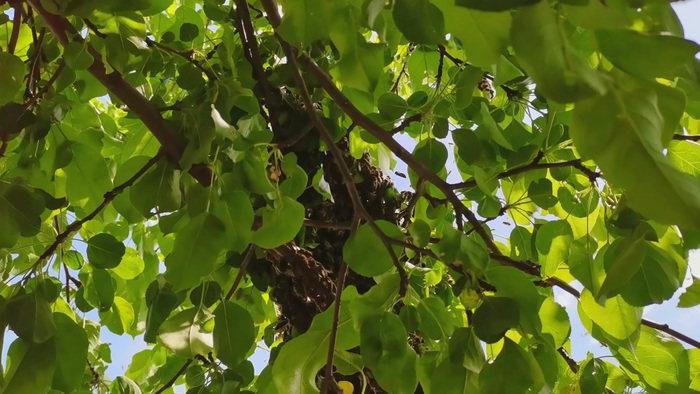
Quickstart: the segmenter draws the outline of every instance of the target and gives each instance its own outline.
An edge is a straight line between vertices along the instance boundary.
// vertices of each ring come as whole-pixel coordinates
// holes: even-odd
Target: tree
[[[0,383],[5,393],[162,393],[184,384],[191,393],[316,393],[320,392],[461,393],[621,393],[640,388],[649,393],[700,393],[700,342],[663,324],[641,318],[643,307],[665,301],[679,290],[687,271],[688,251],[700,247],[700,72],[697,44],[686,40],[674,10],[663,0],[394,0],[261,0],[99,1],[4,0],[0,44],[0,271],[0,326],[15,333]],[[98,340],[102,326],[119,335],[141,336],[152,346],[135,354],[124,376],[111,381],[104,375],[111,348]],[[571,355],[570,319],[577,319],[615,358],[574,360]],[[272,349],[270,364],[256,377],[250,357],[261,340]],[[554,287],[578,298],[578,316],[570,316],[554,300]],[[682,292],[678,309],[700,304],[700,278]],[[389,176],[398,162],[406,164],[409,191],[399,192]]]

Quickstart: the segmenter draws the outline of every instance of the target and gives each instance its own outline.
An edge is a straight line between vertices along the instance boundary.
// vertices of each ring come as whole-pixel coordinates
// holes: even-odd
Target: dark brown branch
[[[414,122],[421,121],[422,117],[422,113],[418,113],[404,119],[398,126],[391,131],[391,135],[396,134],[404,131],[410,124]]]
[[[45,261],[55,253],[59,246],[63,244],[73,233],[78,231],[84,224],[93,219],[120,194],[127,188],[132,185],[143,175],[161,159],[162,155],[160,153],[151,159],[130,178],[121,184],[113,188],[112,190],[105,193],[104,198],[101,204],[85,217],[70,224],[64,231],[57,235],[53,243],[44,251],[29,271],[32,271],[41,265]]]
[[[92,46],[88,44],[75,32],[75,28],[63,17],[49,13],[42,5],[40,0],[27,0],[28,4],[43,18],[46,25],[52,32],[57,40],[64,46],[73,41],[86,45],[89,52],[95,60],[87,70],[104,86],[135,113],[158,140],[169,157],[177,163],[181,158],[185,149],[184,145],[177,136],[168,126],[156,107],[151,103],[117,72],[107,73],[102,57]],[[203,186],[209,186],[212,179],[212,170],[204,164],[198,164],[189,169],[189,173]]]
[[[279,131],[279,121],[277,113],[279,103],[277,102],[279,98],[275,93],[266,75],[262,65],[260,53],[256,38],[255,31],[251,18],[249,7],[247,0],[235,0],[236,7],[235,11],[237,15],[236,23],[239,34],[246,58],[251,65],[253,69],[254,76],[260,89],[266,106],[270,114],[269,121],[273,131]]]
[[[700,141],[700,135],[688,135],[678,134],[674,134],[672,138],[675,140],[686,141],[693,141],[695,142]]]
[[[325,378],[321,389],[321,393],[329,393],[333,385],[337,386],[333,378],[333,374],[334,356],[337,338],[337,331],[338,331],[341,302],[342,293],[344,286],[346,276],[348,268],[344,261],[341,265],[336,282],[336,290],[332,324],[330,333],[329,334],[329,343],[326,366],[325,367]]]
[[[502,179],[527,172],[540,169],[560,168],[565,167],[572,167],[577,169],[586,175],[590,179],[597,179],[602,174],[591,170],[584,166],[581,159],[576,159],[568,161],[549,163],[543,163],[535,162],[500,173],[495,177],[498,179]],[[472,188],[477,186],[476,180],[472,179],[470,180],[449,185],[454,189],[459,189]]]
[[[439,51],[439,56],[438,69],[436,77],[435,90],[439,90],[442,80],[444,64],[444,60],[446,51]]]
[[[153,393],[156,394],[160,394],[162,393],[169,388],[176,382],[179,377],[185,373],[187,369],[193,361],[193,359],[187,359],[183,366],[179,369],[173,377],[169,380],[160,388]]]
[[[14,1],[12,6],[14,7],[13,23],[11,35],[9,39],[8,44],[7,50],[9,54],[14,54],[19,37],[20,30],[21,26],[21,19],[23,12],[23,3],[20,1]]]
[[[576,374],[577,372],[578,374],[579,367],[578,363],[569,355],[565,349],[560,347],[556,350],[564,360],[569,367],[572,372]]]
[[[242,262],[237,275],[232,286],[224,298],[229,301],[239,286],[242,280],[246,273],[248,265],[255,255],[257,247],[251,244]]]

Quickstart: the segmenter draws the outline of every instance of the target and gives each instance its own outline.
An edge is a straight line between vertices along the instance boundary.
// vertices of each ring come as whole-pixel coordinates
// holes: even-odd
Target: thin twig
[[[572,167],[577,169],[586,175],[590,179],[596,179],[602,175],[598,172],[593,171],[582,165],[582,159],[571,160],[562,162],[546,163],[532,162],[532,163],[515,168],[496,175],[496,179],[502,179],[527,172],[542,169],[546,169],[568,167]],[[454,189],[464,189],[476,187],[478,183],[473,178],[467,181],[456,183],[449,185]]]
[[[334,356],[337,338],[337,333],[338,329],[341,304],[341,298],[348,267],[346,263],[342,261],[336,282],[336,290],[332,324],[330,333],[329,334],[329,343],[326,366],[325,367],[325,378],[321,389],[321,393],[328,393],[331,387],[334,383],[333,374]]]
[[[184,374],[187,369],[193,361],[193,359],[187,359],[185,363],[176,373],[173,377],[169,380],[160,388],[153,393],[156,394],[160,394],[162,393],[173,385],[182,374]]]
[[[84,224],[93,219],[105,208],[120,194],[127,188],[133,184],[162,158],[162,152],[152,158],[131,177],[127,180],[106,193],[101,204],[85,217],[70,224],[64,231],[57,235],[54,241],[40,256],[35,264],[31,267],[30,272],[34,270],[55,253],[58,248],[75,232],[81,229]]]
[[[399,125],[390,132],[393,135],[404,131],[411,123],[421,121],[422,117],[422,113],[418,113],[404,119]]]
[[[237,275],[232,286],[229,291],[225,296],[225,300],[230,300],[239,286],[239,285],[246,273],[248,265],[252,259],[255,255],[257,247],[251,244],[249,247],[248,251],[243,260],[240,267]]]
[[[146,44],[150,47],[154,47],[170,54],[179,56],[187,61],[191,64],[198,68],[201,72],[205,74],[210,81],[218,79],[215,73],[210,69],[206,67],[194,58],[194,50],[184,51],[177,50],[164,44],[158,42],[147,37],[145,40]]]
[[[557,351],[564,360],[574,374],[578,373],[579,367],[578,363],[572,358],[564,348],[561,347],[557,349]]]
[[[397,95],[398,91],[398,88],[401,80],[403,76],[406,72],[408,64],[408,59],[404,59],[401,69],[390,91]],[[405,57],[408,58],[415,48],[415,44],[411,43],[410,43],[407,50]]]
[[[688,135],[678,134],[674,134],[672,138],[675,140],[686,141],[693,141],[695,142],[700,141],[700,135]]]

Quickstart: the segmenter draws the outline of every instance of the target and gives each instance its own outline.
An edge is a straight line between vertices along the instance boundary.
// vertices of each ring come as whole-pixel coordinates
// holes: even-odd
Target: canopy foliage
[[[700,246],[700,79],[699,46],[683,38],[683,30],[670,4],[661,0],[327,0],[62,0],[1,0],[0,31],[0,327],[13,333],[0,383],[3,393],[162,393],[184,384],[189,393],[527,393],[700,393],[700,343],[666,325],[642,319],[643,308],[682,293],[678,309],[700,304],[700,278],[683,290],[689,251]],[[143,338],[150,346],[135,354],[124,375],[112,380],[104,373],[111,360],[109,344],[100,343],[100,330]],[[571,355],[572,322],[578,320],[615,358],[574,359]],[[271,348],[270,363],[257,374],[249,359],[260,342]],[[555,287],[576,298],[579,313],[570,315],[554,299]]]

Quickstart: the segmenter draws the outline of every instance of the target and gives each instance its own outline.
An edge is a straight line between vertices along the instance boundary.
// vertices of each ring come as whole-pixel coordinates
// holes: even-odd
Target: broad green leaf
[[[89,51],[86,44],[74,40],[64,47],[64,58],[67,65],[74,70],[86,70],[93,64],[94,60],[93,56]]]
[[[536,390],[536,382],[541,378],[542,372],[536,364],[533,365],[529,360],[532,356],[524,349],[519,346],[509,339],[505,337],[503,347],[493,363],[485,365],[480,374],[478,379],[481,392],[488,393],[522,393],[527,392],[529,388]]]
[[[420,329],[427,337],[436,340],[445,339],[452,335],[454,329],[454,325],[443,302],[438,297],[429,297],[421,300],[418,306],[418,312],[421,320]]]
[[[152,170],[149,171],[132,186],[129,190],[130,201],[139,213],[145,217],[150,217],[154,208],[157,213],[165,213],[174,211],[181,207],[182,197],[180,187],[180,179],[181,171],[174,166],[171,162],[163,160],[157,163]]]
[[[485,297],[482,303],[476,310],[472,318],[473,319],[474,333],[482,340],[487,343],[492,344],[500,340],[508,330],[517,326],[520,319],[517,302],[509,298],[501,297]]]
[[[86,286],[85,298],[93,307],[97,307],[101,311],[107,311],[112,307],[115,295],[115,286],[112,278],[110,274],[106,269],[99,268],[95,268],[90,272]]]
[[[690,385],[690,370],[688,354],[681,344],[672,337],[648,327],[642,327],[641,334],[635,350],[634,354],[624,349],[620,349],[615,355],[618,361],[624,366],[640,376],[643,382],[650,388],[666,393],[687,393]]]
[[[295,45],[299,45],[304,47],[309,45],[314,41],[328,37],[335,14],[340,7],[340,3],[330,0],[304,0],[300,1],[284,1],[282,5],[284,12],[284,16],[280,25],[276,30],[287,41]]]
[[[370,277],[380,275],[391,269],[394,265],[393,260],[389,251],[382,240],[368,224],[363,224],[357,230],[348,240],[343,247],[343,258],[350,268],[355,272],[361,275]],[[396,225],[379,219],[375,224],[382,232],[386,238],[402,239],[403,235]],[[395,256],[400,256],[400,248],[391,245]]]
[[[619,293],[620,289],[627,285],[632,277],[640,267],[647,251],[647,244],[645,240],[645,233],[641,231],[636,231],[632,236],[615,240],[607,249],[605,253],[606,269],[606,276],[601,286],[595,294],[596,301],[603,304],[607,298],[613,297]]]
[[[528,187],[528,196],[535,204],[544,209],[548,209],[555,206],[558,202],[557,198],[553,195],[552,188],[552,182],[546,178],[541,178],[531,183]]]
[[[700,280],[694,277],[693,276],[693,281],[690,286],[685,289],[684,293],[680,295],[678,304],[677,306],[681,308],[687,308],[695,306],[700,304]]]
[[[649,218],[663,223],[679,225],[685,227],[696,227],[700,216],[700,180],[677,170],[663,153],[662,138],[663,123],[673,121],[663,118],[658,108],[656,91],[643,87],[638,87],[630,90],[611,90],[607,95],[583,101],[577,104],[574,110],[570,133],[578,150],[584,157],[593,158],[605,174],[610,183],[625,190],[630,207]],[[634,174],[645,174],[642,179]]]
[[[215,323],[213,334],[213,345],[218,358],[229,367],[233,368],[245,359],[252,347],[254,346],[257,333],[252,318],[247,310],[235,303],[230,301],[223,301],[214,312]]]
[[[217,281],[205,281],[191,291],[188,298],[193,305],[202,305],[208,308],[223,298],[223,290]]]
[[[600,50],[605,57],[617,67],[630,74],[638,77],[652,79],[656,77],[672,78],[676,76],[674,72],[687,62],[691,61],[700,49],[700,45],[691,41],[669,35],[649,35],[628,29],[617,29],[615,30],[597,30],[595,33]],[[651,52],[655,56],[648,56]]]
[[[697,177],[700,176],[700,144],[691,142],[671,141],[668,146],[668,158],[675,167],[684,172]]]
[[[112,188],[112,181],[105,160],[101,155],[99,150],[102,147],[91,146],[84,143],[72,143],[69,148],[74,159],[64,169],[66,176],[66,181],[65,185],[67,197],[70,203],[83,208],[85,211],[89,212],[96,208],[104,199],[104,194]]]
[[[605,93],[607,89],[606,82],[602,75],[592,69],[573,49],[561,24],[557,12],[550,8],[549,2],[541,1],[535,5],[519,8],[514,17],[511,29],[511,40],[520,64],[534,81],[545,96],[558,102],[566,103]]]
[[[304,206],[298,202],[288,197],[284,197],[276,201],[276,206],[272,209],[268,209],[263,212],[263,224],[257,231],[252,234],[252,241],[263,249],[272,249],[291,241],[292,241],[302,227],[305,214]]]
[[[443,14],[438,7],[437,7],[428,0],[396,0],[393,9],[393,18],[399,31],[410,41],[422,44],[439,44],[444,41],[445,31],[445,23]]]
[[[56,327],[56,332],[54,338],[56,353],[56,368],[53,377],[52,388],[58,390],[68,393],[79,387],[85,372],[88,354],[88,339],[85,330],[68,316],[62,313],[54,313],[53,317]]]
[[[170,350],[175,354],[184,357],[193,357],[196,355],[206,355],[213,350],[213,346],[212,323],[214,323],[214,318],[210,312],[203,308],[199,307],[193,307],[180,311],[165,321],[160,327],[158,337],[164,346]]]
[[[121,297],[116,296],[112,305],[109,311],[100,312],[100,316],[103,324],[112,332],[118,335],[122,335],[129,332],[135,318],[135,312],[133,307],[128,301]]]
[[[33,344],[25,342],[21,339],[17,339],[10,346],[8,353],[8,364],[5,378],[6,384],[2,393],[13,394],[45,393],[51,388],[53,376],[57,365],[56,352],[56,346],[53,338],[39,344]]]
[[[570,225],[565,221],[559,220],[545,223],[537,231],[535,235],[535,241],[540,263],[544,275],[554,275],[559,267],[566,262],[570,254],[570,246],[573,239],[573,234]]]
[[[141,394],[142,392],[138,385],[132,380],[124,376],[118,376],[112,383],[110,387],[110,392],[116,394]]]
[[[581,392],[591,393],[596,392],[603,392],[605,391],[608,374],[603,362],[594,358],[590,358],[590,352],[589,354],[589,358],[582,366],[579,372],[580,376],[579,381]]]
[[[18,240],[20,236],[29,237],[37,234],[41,228],[41,215],[45,208],[43,203],[30,189],[17,184],[7,184],[0,181],[0,216],[4,219],[0,221],[0,248],[12,248]]]
[[[641,322],[641,308],[637,308],[633,307],[627,303],[619,296],[613,297],[606,300],[603,306],[599,305],[595,300],[593,296],[588,290],[584,290],[581,294],[579,305],[579,314],[583,313],[601,328],[607,334],[618,340],[625,340],[635,333],[639,329]]]
[[[380,114],[385,118],[393,121],[402,117],[409,107],[404,99],[398,95],[390,92],[386,92],[379,97],[377,103],[377,108]]]
[[[111,270],[114,274],[123,279],[127,280],[131,280],[135,278],[145,270],[145,261],[139,256],[137,251],[131,248],[127,248],[119,265]]]
[[[176,294],[161,280],[156,280],[150,284],[146,294],[145,300],[148,307],[148,312],[146,316],[145,326],[144,341],[148,343],[155,343],[160,326],[161,326],[178,304],[178,299]]]
[[[538,315],[542,300],[536,288],[525,274],[511,267],[497,266],[489,269],[485,274],[489,282],[498,290],[496,295],[500,297],[506,297],[515,300],[518,304],[520,316],[520,324],[525,331],[533,334],[539,333],[542,327]]]
[[[87,243],[87,256],[90,264],[97,268],[114,268],[119,265],[125,253],[126,249],[123,243],[119,242],[115,237],[107,233],[100,233],[90,238]]]
[[[677,260],[672,257],[669,253],[656,244],[648,244],[639,269],[629,281],[627,286],[620,291],[621,296],[631,305],[636,306],[645,306],[655,303],[661,303],[671,298],[681,284],[679,278],[679,274],[685,270],[680,267]]]
[[[428,138],[418,143],[413,153],[414,157],[423,163],[428,168],[435,173],[437,173],[445,167],[448,155],[447,148],[439,141],[433,138]]]
[[[173,285],[175,291],[193,287],[198,284],[201,278],[213,272],[223,255],[226,239],[226,229],[223,223],[214,215],[207,213],[202,213],[190,221],[177,233],[173,250],[165,259],[165,264],[167,268],[165,275],[166,280]]]
[[[369,43],[363,38],[356,34],[348,33],[357,27],[347,18],[335,19],[331,32],[330,37],[340,54],[340,60],[328,71],[345,86],[365,92],[372,92],[376,87],[382,74],[384,49],[382,45]]]
[[[255,218],[255,214],[248,195],[241,191],[233,191],[222,196],[222,204],[218,199],[214,205],[214,212],[218,218],[222,220],[226,228],[227,233],[228,249],[242,252],[249,244],[251,239],[252,233],[251,229]]]
[[[436,0],[435,4],[443,13],[445,20],[445,30],[459,39],[470,63],[486,69],[492,65],[497,63],[510,41],[509,34],[512,17],[509,12],[483,12],[493,10],[481,10],[477,7],[470,7],[457,1],[458,8],[454,6],[456,2],[447,0]],[[495,2],[483,2],[491,4]]]
[[[549,341],[554,348],[560,348],[568,340],[571,332],[571,326],[567,312],[562,306],[555,302],[550,298],[546,298],[543,302],[540,308],[539,313],[540,320],[542,321],[542,331],[543,337]]]
[[[41,344],[53,337],[56,331],[56,327],[48,301],[38,293],[34,293],[21,295],[11,298],[6,304],[7,319],[10,329],[20,338],[30,344]]]
[[[0,94],[0,105],[4,105],[13,100],[15,96],[24,85],[24,77],[26,72],[26,68],[23,61],[18,56],[3,52],[0,55],[0,83],[3,87]]]

